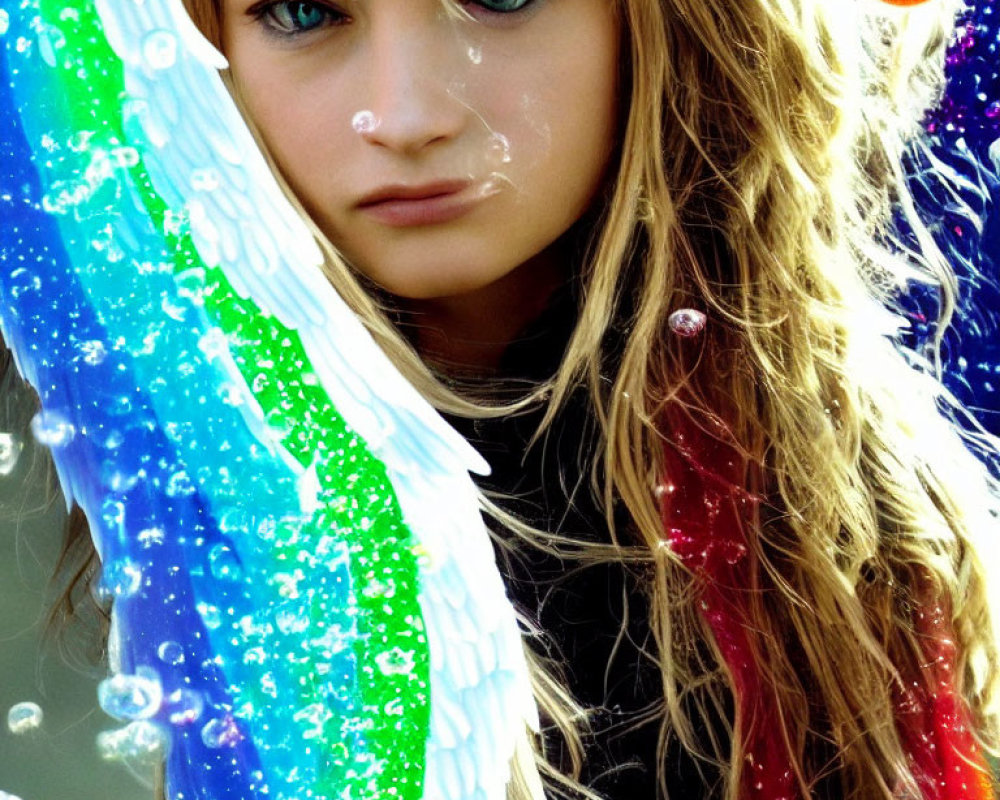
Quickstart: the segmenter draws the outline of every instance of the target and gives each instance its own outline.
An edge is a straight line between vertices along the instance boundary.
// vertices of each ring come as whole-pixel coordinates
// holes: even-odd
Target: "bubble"
[[[88,340],[80,344],[80,350],[83,355],[84,362],[93,366],[99,365],[104,362],[107,356],[107,350],[104,343],[99,340]]]
[[[255,532],[257,537],[264,541],[268,542],[272,541],[276,538],[278,527],[278,522],[272,517],[264,517],[256,526]]]
[[[61,447],[66,445],[74,438],[76,431],[73,425],[62,415],[55,411],[41,410],[31,421],[31,429],[37,442],[47,447]]]
[[[217,606],[207,603],[201,602],[197,604],[196,608],[206,627],[213,630],[219,628],[222,623],[222,618],[221,613]]]
[[[675,334],[687,338],[695,336],[704,329],[707,319],[706,315],[702,312],[695,309],[686,308],[677,310],[670,315],[668,319],[668,324],[670,328]]]
[[[239,506],[231,506],[224,509],[220,515],[219,528],[223,533],[245,533],[249,528],[251,523],[248,512],[243,508]]]
[[[10,273],[10,277],[15,280],[10,290],[10,295],[16,299],[26,292],[36,292],[41,290],[42,286],[41,278],[36,274],[30,272],[25,268],[19,268]]]
[[[235,718],[228,714],[223,717],[211,720],[202,728],[201,735],[202,740],[206,747],[217,749],[225,747],[233,747],[241,741],[243,737]]]
[[[8,711],[7,722],[9,730],[16,735],[21,735],[40,728],[43,721],[43,712],[40,706],[33,702],[21,702],[12,706]]]
[[[156,724],[146,721],[135,721],[123,728],[98,734],[97,741],[98,750],[102,758],[109,761],[122,761],[145,764],[159,762],[166,745],[166,735]]]
[[[413,651],[405,651],[397,647],[391,649],[378,654],[375,658],[376,665],[384,675],[393,675],[408,674],[413,671],[415,664],[415,660]]]
[[[179,470],[171,475],[167,482],[166,493],[169,497],[180,497],[193,495],[196,491],[196,487],[187,473],[183,470]]]
[[[106,565],[102,572],[101,587],[113,598],[121,598],[134,596],[139,590],[142,584],[142,569],[133,561],[126,557]]]
[[[224,331],[220,328],[212,328],[201,336],[198,342],[198,347],[206,357],[210,361],[217,358],[224,358],[229,352],[229,346],[227,337]]]
[[[723,551],[725,561],[728,565],[733,566],[737,564],[747,556],[747,547],[741,543],[737,542],[728,542]]]
[[[275,614],[275,622],[278,628],[283,634],[288,635],[300,634],[306,631],[309,626],[309,619],[292,611],[286,609],[282,609]]]
[[[233,581],[238,580],[242,573],[241,565],[237,556],[229,546],[222,544],[217,544],[210,549],[209,556],[209,566],[212,575],[220,580]]]
[[[16,466],[21,452],[23,448],[23,442],[18,437],[13,434],[4,432],[0,434],[0,476],[10,475]]]
[[[129,491],[138,483],[140,476],[134,473],[129,473],[121,470],[117,461],[112,458],[102,462],[101,471],[101,478],[104,485],[113,493],[123,493]]]
[[[163,699],[162,687],[155,672],[148,667],[138,667],[133,675],[120,673],[104,680],[98,685],[98,698],[101,708],[109,715],[122,720],[136,720],[149,718],[159,710]]]
[[[351,126],[356,133],[364,135],[376,131],[381,124],[380,118],[373,112],[369,110],[361,110],[354,114],[351,121]]]
[[[402,701],[398,698],[394,698],[384,705],[383,712],[386,716],[403,716],[405,712],[405,707]]]
[[[168,69],[176,63],[177,58],[178,44],[176,36],[171,32],[163,30],[149,32],[144,38],[142,44],[142,52],[145,62],[152,68],[158,70]]]
[[[264,421],[268,428],[268,432],[274,439],[279,441],[287,437],[294,431],[295,425],[295,419],[279,408],[274,408],[266,413]]]
[[[501,191],[503,184],[510,182],[503,175],[497,172],[492,172],[480,186],[477,191],[477,196],[481,198],[486,198],[497,194]]]
[[[238,407],[244,404],[245,399],[242,387],[234,383],[226,383],[219,386],[216,393],[217,397],[225,404],[232,407]]]
[[[176,666],[182,663],[185,659],[184,650],[181,644],[175,641],[169,640],[162,642],[157,651],[159,659],[167,664]]]
[[[0,9],[0,36],[5,35],[9,28],[9,15],[7,11],[3,9]]]
[[[511,147],[509,139],[501,133],[493,132],[490,136],[487,145],[487,151],[490,157],[502,164],[510,163],[512,159],[511,154]]]
[[[190,725],[200,718],[204,709],[204,701],[201,694],[192,690],[183,688],[175,691],[165,698],[165,705],[170,723],[178,726]]]
[[[137,535],[138,542],[145,548],[149,548],[163,543],[165,539],[165,532],[160,527],[151,527],[140,531]]]
[[[137,166],[140,160],[140,156],[139,151],[134,147],[126,146],[118,147],[111,150],[111,156],[116,166],[126,168],[131,168]]]

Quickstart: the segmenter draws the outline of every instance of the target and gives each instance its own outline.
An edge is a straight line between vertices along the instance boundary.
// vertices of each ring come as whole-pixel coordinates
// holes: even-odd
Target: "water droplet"
[[[272,517],[265,517],[256,525],[256,536],[262,540],[269,542],[274,540],[277,536],[278,524],[276,520]]]
[[[402,716],[405,712],[405,707],[400,698],[394,698],[384,705],[383,709],[383,713],[388,716]]]
[[[224,383],[217,388],[216,395],[224,404],[233,407],[238,407],[244,404],[245,400],[242,387],[234,383]]]
[[[230,534],[237,533],[245,533],[248,529],[250,522],[248,513],[243,507],[233,505],[222,511],[219,522],[219,529],[224,533]]]
[[[480,47],[474,46],[469,46],[467,50],[467,55],[470,62],[475,65],[480,65],[482,62],[482,51]]]
[[[375,658],[376,663],[381,672],[386,675],[410,674],[414,668],[415,662],[413,651],[405,651],[398,647],[396,647],[378,654]]]
[[[512,159],[511,152],[511,147],[509,139],[501,133],[493,132],[489,138],[487,146],[487,154],[494,160],[502,164],[510,163]]]
[[[146,721],[135,721],[121,729],[103,732],[97,735],[97,745],[101,757],[110,761],[123,761],[144,764],[156,763],[161,759],[166,743],[166,735],[156,724]]]
[[[190,725],[201,717],[204,707],[204,701],[201,694],[192,690],[183,688],[175,691],[165,698],[165,704],[170,722],[175,725]]]
[[[242,571],[237,555],[229,546],[222,544],[216,544],[209,552],[209,562],[211,574],[219,580],[234,581],[240,578]]]
[[[214,749],[235,746],[243,737],[236,720],[230,714],[223,717],[211,720],[202,728],[201,736],[205,746]]]
[[[127,146],[117,147],[111,150],[111,157],[116,166],[124,168],[131,168],[137,166],[140,160],[139,152],[136,148]]]
[[[351,121],[351,126],[355,132],[362,135],[372,133],[377,130],[381,123],[380,118],[373,112],[369,110],[361,110],[354,114]]]
[[[30,272],[25,268],[19,268],[10,273],[10,277],[13,281],[10,291],[12,297],[18,298],[26,292],[37,292],[41,290],[42,286],[41,278],[37,274]]]
[[[162,687],[155,672],[148,667],[139,667],[133,675],[119,673],[101,682],[98,687],[98,697],[101,708],[109,715],[122,720],[136,720],[149,718],[159,710],[163,699]]]
[[[8,729],[15,735],[20,735],[40,728],[43,721],[43,712],[39,705],[33,702],[20,702],[10,707],[7,717]]]
[[[744,544],[736,542],[730,542],[724,551],[724,557],[727,564],[734,566],[747,557],[747,548]]]
[[[171,32],[164,30],[151,31],[144,38],[142,44],[143,58],[151,68],[159,70],[171,68],[176,62],[177,58],[178,44],[176,36]]]
[[[107,351],[103,342],[99,340],[88,340],[80,344],[80,351],[82,352],[84,362],[93,366],[99,365],[104,362],[107,356]]]
[[[168,481],[166,488],[166,494],[170,497],[180,497],[193,495],[196,491],[194,484],[185,470],[179,470],[172,474]]]
[[[51,185],[49,192],[42,197],[42,207],[49,214],[67,214],[70,208],[79,205],[88,199],[92,192],[83,182],[57,181]]]
[[[47,447],[61,447],[67,445],[74,437],[76,432],[74,427],[63,415],[53,411],[42,410],[34,416],[31,422],[31,429],[37,442]]]
[[[165,539],[165,533],[162,528],[152,527],[140,531],[137,535],[137,539],[144,548],[149,548],[163,543]]]
[[[279,630],[286,635],[291,635],[303,633],[309,626],[309,620],[306,618],[290,610],[284,609],[277,612],[275,616],[275,622]]]
[[[142,584],[142,569],[133,561],[126,557],[108,564],[102,570],[101,587],[112,598],[121,598],[134,596],[139,590]]]
[[[23,448],[23,444],[20,438],[10,433],[0,433],[0,476],[5,476],[10,474],[14,469],[18,461],[21,452]]]
[[[222,623],[222,618],[221,613],[217,606],[207,603],[201,602],[197,604],[196,608],[206,627],[213,630],[219,628]]]
[[[179,642],[168,640],[161,643],[157,651],[159,659],[168,665],[178,665],[184,662],[185,657],[183,647]]]
[[[268,432],[274,439],[278,441],[282,440],[291,434],[295,426],[295,420],[284,411],[278,408],[274,408],[267,412],[265,416],[265,423],[268,427]]]
[[[668,324],[671,330],[676,334],[686,338],[696,336],[704,329],[707,319],[706,315],[702,312],[695,309],[686,308],[677,310],[670,315],[668,319]]]

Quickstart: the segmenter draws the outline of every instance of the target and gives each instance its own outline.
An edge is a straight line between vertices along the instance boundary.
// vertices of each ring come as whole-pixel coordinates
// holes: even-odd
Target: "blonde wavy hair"
[[[941,93],[944,52],[961,0],[937,0],[904,11],[872,0],[610,0],[620,8],[628,59],[619,162],[582,264],[579,319],[557,373],[513,404],[484,403],[456,391],[429,368],[318,229],[330,279],[403,372],[441,411],[469,416],[497,416],[539,402],[547,406],[539,437],[572,392],[587,386],[602,436],[601,458],[592,465],[592,488],[607,510],[613,545],[587,545],[526,526],[484,499],[488,511],[530,545],[589,561],[616,559],[643,564],[662,685],[660,755],[672,736],[722,771],[721,797],[736,800],[742,782],[750,720],[731,718],[728,742],[696,742],[692,720],[732,700],[732,677],[698,609],[699,583],[664,543],[656,486],[664,479],[664,409],[679,406],[700,425],[720,420],[756,472],[766,512],[745,532],[755,557],[750,632],[758,668],[777,693],[778,725],[801,790],[806,796],[825,766],[811,763],[807,752],[820,739],[834,744],[844,797],[856,800],[918,795],[916,780],[894,724],[893,686],[930,679],[913,618],[920,608],[942,607],[948,612],[958,648],[956,683],[982,743],[994,750],[998,742],[997,602],[983,571],[997,524],[998,493],[987,472],[937,406],[947,398],[929,361],[916,370],[889,341],[894,321],[885,309],[910,280],[933,284],[942,294],[941,337],[954,307],[957,282],[917,211],[900,167],[906,148],[919,146],[920,119]],[[541,709],[569,742],[570,774],[562,774],[538,753],[539,768],[559,791],[589,793],[578,782],[586,717],[553,671],[535,663],[535,688]],[[667,317],[680,306],[705,309],[711,321],[696,347],[669,334]],[[184,0],[193,18],[209,39],[220,44],[219,0]],[[528,758],[520,755],[509,796],[520,799],[540,795]],[[614,530],[611,501],[622,501],[634,523],[628,531]],[[891,222],[895,207],[915,234],[916,248],[905,244]],[[627,330],[624,349],[608,352],[611,330]]]

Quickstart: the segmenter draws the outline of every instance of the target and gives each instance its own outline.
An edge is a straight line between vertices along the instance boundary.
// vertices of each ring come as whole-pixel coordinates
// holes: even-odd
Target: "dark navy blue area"
[[[994,0],[980,0],[970,4],[961,21],[960,34],[948,52],[946,94],[940,107],[929,114],[925,123],[932,155],[963,179],[958,187],[941,173],[941,169],[921,154],[911,153],[905,165],[922,218],[928,223],[956,271],[960,287],[957,312],[942,344],[943,382],[992,434],[1000,435],[1000,179],[989,149],[1000,137],[1000,5]],[[920,351],[932,341],[939,306],[937,292],[916,285],[900,301],[914,327],[904,338],[904,345]],[[993,452],[981,451],[1000,474],[1000,461]],[[910,233],[903,224],[898,225],[905,239]]]

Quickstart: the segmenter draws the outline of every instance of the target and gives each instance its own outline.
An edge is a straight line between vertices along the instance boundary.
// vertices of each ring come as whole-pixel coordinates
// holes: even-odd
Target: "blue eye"
[[[297,0],[290,2],[278,2],[263,6],[257,13],[259,19],[273,32],[284,35],[292,35],[310,32],[323,26],[342,22],[345,16],[331,8],[318,3]]]

